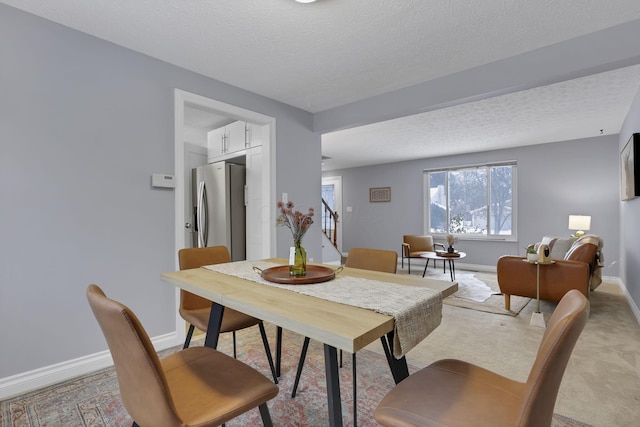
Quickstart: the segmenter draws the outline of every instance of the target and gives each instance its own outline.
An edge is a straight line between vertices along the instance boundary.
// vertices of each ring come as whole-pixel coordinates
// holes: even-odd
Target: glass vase
[[[294,241],[294,245],[291,249],[289,263],[289,274],[294,277],[306,275],[306,251],[301,245],[301,241]]]

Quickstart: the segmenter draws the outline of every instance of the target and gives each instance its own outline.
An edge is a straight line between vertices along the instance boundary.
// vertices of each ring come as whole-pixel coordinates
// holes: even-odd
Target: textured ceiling
[[[616,70],[469,103],[374,124],[326,134],[322,136],[323,156],[329,157],[325,162],[323,170],[328,170],[498,149],[544,143],[556,142],[619,133],[632,101],[640,85],[640,64]]]
[[[301,4],[288,0],[0,0],[4,3],[95,36],[224,82],[315,113],[555,44],[640,18],[640,2],[636,0],[540,0],[518,1],[490,0],[320,0],[311,4]],[[431,145],[430,154],[448,146],[457,152],[478,151],[480,142],[484,148],[577,138],[593,132],[580,129],[580,134],[570,132],[569,126],[595,125],[605,129],[604,133],[616,133],[637,86],[638,72],[634,69],[610,79],[605,77],[514,94],[391,122],[326,135],[326,156],[348,158],[339,152],[338,145],[353,152],[351,160],[361,158],[363,136],[386,132],[408,132],[403,144],[383,146],[377,157],[361,164],[414,157],[416,153],[425,153],[424,146]],[[618,97],[615,92],[606,92],[608,110],[598,110],[597,102],[581,110],[569,101],[581,103],[601,84],[608,84],[608,90],[624,92]],[[478,130],[461,132],[459,122],[464,119]],[[485,134],[492,139],[471,139],[468,134]],[[348,134],[350,138],[337,145],[336,139]],[[504,111],[518,111],[517,116],[505,116]],[[594,117],[600,118],[601,124],[595,124]],[[564,120],[556,116],[569,113]]]

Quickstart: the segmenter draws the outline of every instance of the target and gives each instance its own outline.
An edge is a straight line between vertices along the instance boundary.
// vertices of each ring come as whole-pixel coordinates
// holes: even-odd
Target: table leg
[[[537,306],[536,313],[540,313],[540,295],[539,297],[540,291],[539,292],[540,284],[540,264],[538,263],[536,264],[537,270]]]
[[[385,336],[380,337],[391,372],[395,382],[397,384],[409,376],[408,367],[406,360],[404,356],[400,359],[396,359],[393,355],[393,342],[394,332],[392,331],[388,333],[386,339]]]
[[[327,389],[327,393],[329,416],[329,423],[330,427],[343,427],[339,380],[337,352],[336,348],[324,343],[325,366]]]
[[[449,265],[450,271],[451,281],[454,281],[455,279],[455,262],[453,259],[449,259]]]
[[[279,377],[281,376],[281,365],[282,343],[282,327],[278,326],[277,328],[276,345],[276,376]]]
[[[220,328],[222,320],[224,310],[224,306],[221,305],[213,301],[209,319],[206,336],[204,346],[216,349],[218,341]]]
[[[536,311],[532,315],[530,322],[530,325],[541,327],[546,327],[544,317],[540,310],[540,263],[536,262],[536,288],[537,297],[536,295],[537,302]]]

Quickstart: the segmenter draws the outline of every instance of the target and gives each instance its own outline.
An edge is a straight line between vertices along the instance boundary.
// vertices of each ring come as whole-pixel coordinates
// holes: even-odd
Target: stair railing
[[[331,242],[333,246],[337,248],[337,232],[338,214],[330,208],[330,207],[323,198],[322,201],[324,212],[322,216],[323,220],[322,229],[323,232]]]

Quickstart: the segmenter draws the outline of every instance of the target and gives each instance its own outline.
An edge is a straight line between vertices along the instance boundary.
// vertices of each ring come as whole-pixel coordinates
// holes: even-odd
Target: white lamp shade
[[[568,228],[571,230],[590,230],[591,216],[577,215],[569,215],[569,224]]]

